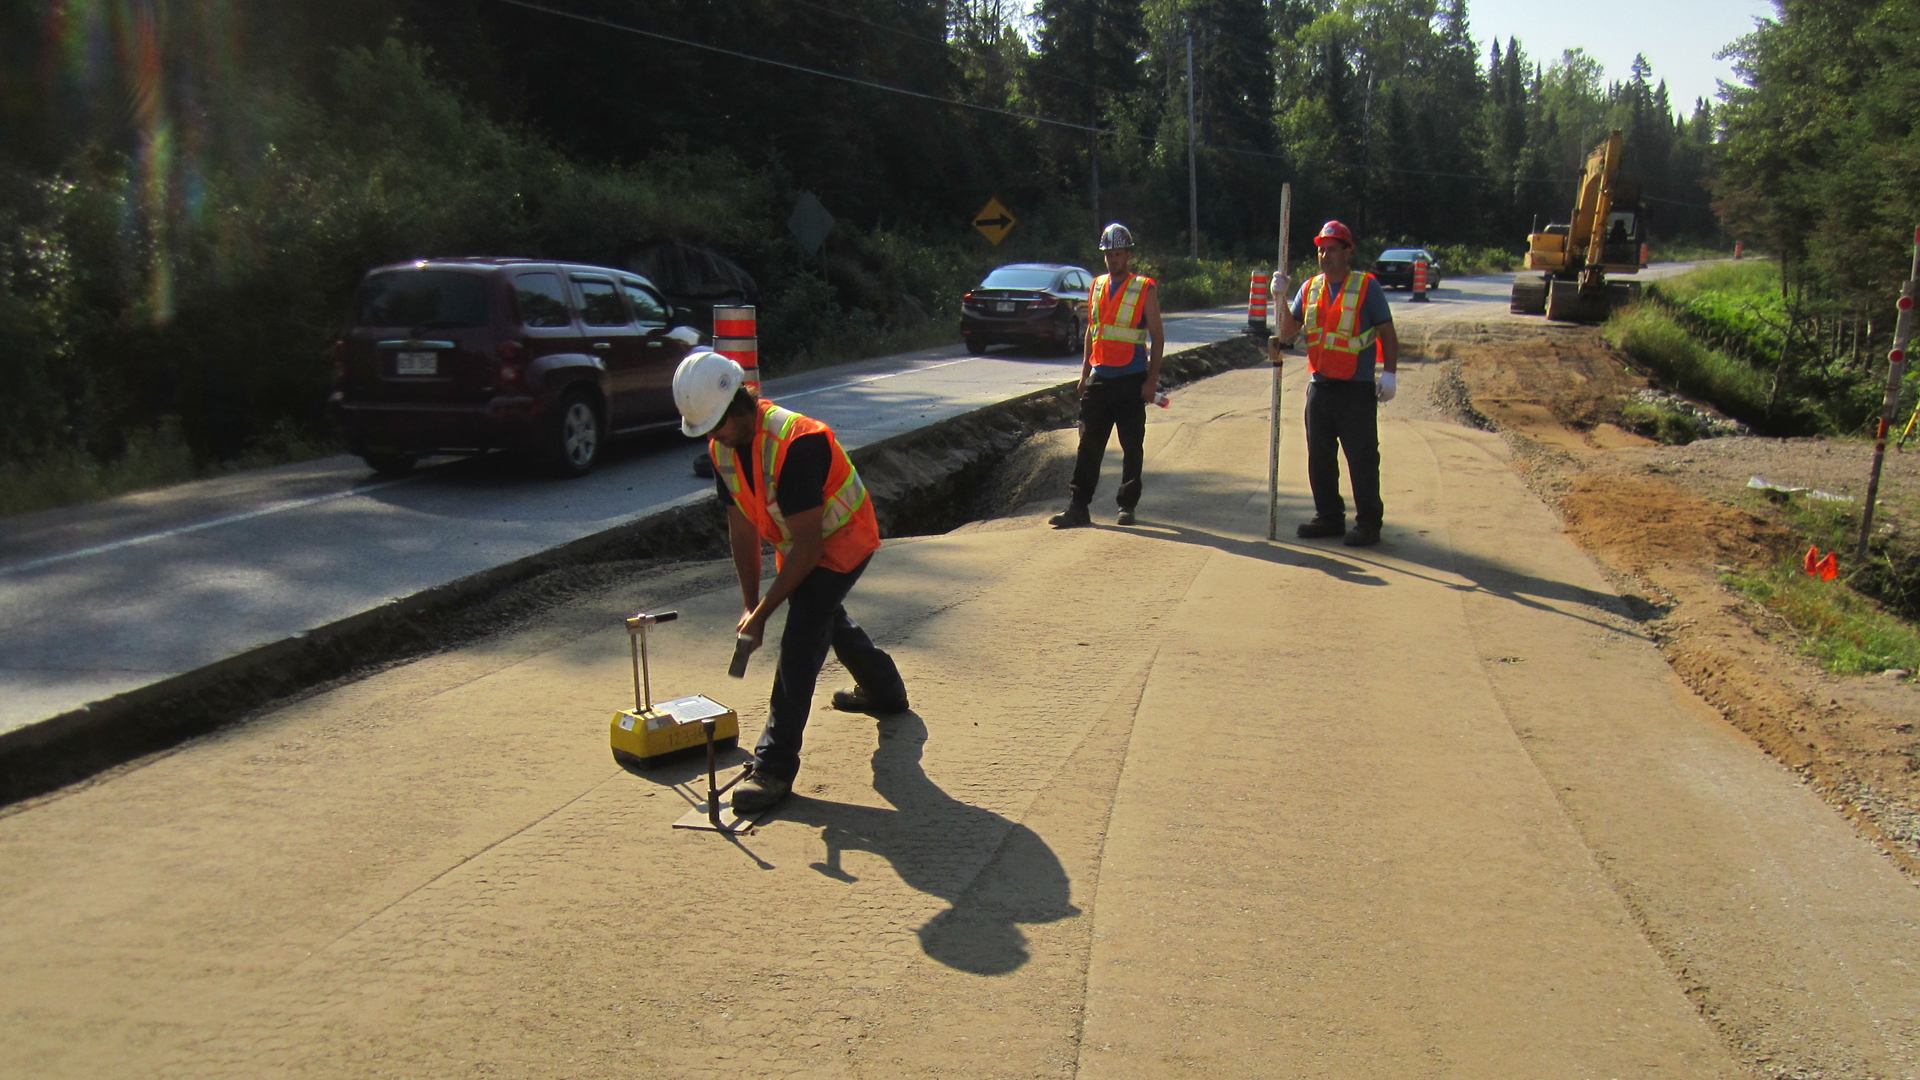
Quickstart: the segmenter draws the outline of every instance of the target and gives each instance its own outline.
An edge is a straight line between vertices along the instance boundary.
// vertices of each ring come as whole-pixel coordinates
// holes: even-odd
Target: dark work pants
[[[1314,381],[1309,384],[1305,416],[1309,479],[1318,520],[1344,525],[1345,505],[1340,494],[1338,452],[1345,449],[1358,524],[1378,526],[1382,521],[1384,511],[1380,495],[1376,392],[1373,382]]]
[[[1110,436],[1117,427],[1122,451],[1122,476],[1117,498],[1118,507],[1131,511],[1140,499],[1146,405],[1141,396],[1146,377],[1145,372],[1111,378],[1092,375],[1086,397],[1081,401],[1077,460],[1070,486],[1070,497],[1075,504],[1089,505],[1097,487],[1102,459]]]
[[[818,679],[829,648],[873,701],[886,702],[906,699],[904,683],[891,656],[874,645],[865,631],[849,618],[842,603],[869,563],[871,557],[846,574],[816,566],[787,600],[788,615],[781,641],[767,724],[755,749],[755,770],[791,780],[797,775],[804,733]]]

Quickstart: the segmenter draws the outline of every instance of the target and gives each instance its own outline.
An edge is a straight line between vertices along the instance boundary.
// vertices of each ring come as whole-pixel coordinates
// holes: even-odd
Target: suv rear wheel
[[[556,469],[564,476],[577,477],[586,475],[596,462],[602,441],[602,424],[599,411],[586,393],[575,389],[563,397],[551,425],[546,449]]]

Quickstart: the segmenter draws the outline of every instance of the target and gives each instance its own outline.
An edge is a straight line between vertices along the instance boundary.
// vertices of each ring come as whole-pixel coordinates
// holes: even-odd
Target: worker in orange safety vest
[[[1135,241],[1126,226],[1116,223],[1105,228],[1099,241],[1109,272],[1096,278],[1089,293],[1087,330],[1078,390],[1080,402],[1079,443],[1068,508],[1049,520],[1056,529],[1090,525],[1089,507],[1097,486],[1102,459],[1110,435],[1117,429],[1123,455],[1116,524],[1132,526],[1141,492],[1144,451],[1145,405],[1156,397],[1165,339],[1154,280],[1129,272]]]
[[[1339,221],[1328,221],[1315,240],[1321,272],[1306,282],[1281,313],[1280,338],[1290,340],[1304,328],[1311,379],[1305,412],[1309,479],[1317,516],[1297,527],[1297,536],[1310,539],[1343,536],[1348,546],[1365,546],[1380,542],[1384,510],[1380,494],[1377,406],[1394,398],[1399,347],[1386,294],[1370,274],[1349,270],[1354,246],[1351,232]],[[1348,532],[1340,493],[1338,455],[1344,448],[1356,511],[1356,525]]]
[[[826,424],[764,401],[745,384],[744,370],[728,357],[703,349],[687,356],[674,373],[673,393],[687,436],[708,436],[718,492],[727,503],[730,548],[744,603],[736,632],[758,647],[770,617],[783,603],[788,605],[766,726],[756,746],[752,774],[733,789],[734,811],[749,815],[787,796],[800,766],[800,753],[817,681],[830,648],[857,684],[834,693],[835,709],[884,715],[908,709],[906,689],[894,661],[848,615],[842,603],[881,545],[873,501],[848,456]],[[777,572],[771,585],[761,593],[762,542],[775,547]]]

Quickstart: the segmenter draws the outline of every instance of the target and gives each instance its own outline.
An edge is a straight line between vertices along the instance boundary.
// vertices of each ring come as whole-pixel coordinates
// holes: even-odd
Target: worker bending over
[[[703,350],[684,358],[673,377],[673,394],[688,437],[707,436],[719,493],[728,500],[729,543],[744,603],[736,631],[760,644],[769,618],[784,602],[790,605],[781,641],[767,723],[756,747],[751,775],[734,788],[734,811],[747,815],[773,804],[791,792],[816,683],[830,647],[857,684],[834,693],[833,705],[841,710],[885,714],[908,708],[905,686],[895,664],[846,613],[843,602],[881,544],[872,502],[849,458],[827,425],[762,400],[745,383],[743,368],[726,356]],[[761,592],[761,542],[775,547],[777,574],[764,596]]]
[[[1328,221],[1315,240],[1321,272],[1306,282],[1281,313],[1281,338],[1291,339],[1304,328],[1310,379],[1305,415],[1309,479],[1317,516],[1296,528],[1300,538],[1328,538],[1343,535],[1346,546],[1365,546],[1380,542],[1384,509],[1380,494],[1377,404],[1393,399],[1399,348],[1388,299],[1371,274],[1350,271],[1354,243],[1349,229],[1338,221]],[[1339,485],[1338,452],[1345,449],[1357,522],[1348,532]]]
[[[1135,240],[1126,226],[1116,223],[1105,228],[1099,241],[1109,272],[1096,278],[1089,294],[1088,321],[1078,393],[1081,402],[1077,459],[1070,486],[1070,507],[1049,519],[1056,529],[1090,524],[1089,504],[1094,495],[1109,434],[1117,428],[1122,450],[1122,475],[1117,497],[1119,525],[1133,525],[1141,488],[1146,404],[1156,396],[1165,340],[1154,280],[1128,273]]]

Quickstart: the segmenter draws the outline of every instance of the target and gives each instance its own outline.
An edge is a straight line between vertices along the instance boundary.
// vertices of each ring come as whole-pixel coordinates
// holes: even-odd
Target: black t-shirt
[[[788,449],[777,485],[777,501],[782,515],[787,517],[823,506],[825,501],[825,487],[831,467],[831,448],[825,431],[796,437]],[[755,467],[739,468],[748,490],[755,490],[757,483],[757,462]],[[732,500],[724,478],[716,475],[716,488],[723,499]]]

